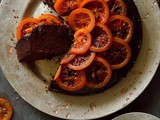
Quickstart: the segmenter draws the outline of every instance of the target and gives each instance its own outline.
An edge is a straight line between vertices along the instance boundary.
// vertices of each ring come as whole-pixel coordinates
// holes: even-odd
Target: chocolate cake
[[[17,43],[16,48],[18,56],[19,61],[22,62],[32,62],[37,60],[49,58],[53,56],[59,55],[67,52],[69,49],[72,43],[73,37],[73,31],[63,25],[41,25],[36,28],[30,35],[24,37]],[[133,21],[134,25],[134,30],[132,39],[130,43],[129,44],[131,48],[132,52],[132,56],[130,62],[124,67],[122,69],[114,70],[113,71],[112,77],[109,83],[102,88],[100,89],[96,89],[85,87],[84,88],[80,90],[75,92],[71,92],[61,89],[58,85],[55,80],[52,80],[50,86],[49,85],[49,90],[65,94],[74,95],[89,95],[96,94],[102,92],[111,87],[127,76],[128,73],[131,69],[136,61],[137,58],[142,44],[142,24],[140,16],[138,11],[133,1],[134,0],[123,0],[127,6],[127,12],[128,10],[127,17],[128,17]],[[51,0],[44,0],[44,4],[47,5],[53,9],[54,2]]]
[[[42,25],[35,28],[31,34],[24,37],[20,39],[16,46],[17,54],[18,58],[20,62],[32,62],[38,60],[50,58],[53,56],[59,55],[67,52],[71,46],[73,38],[73,31],[64,25],[58,25],[54,24],[56,25]]]
[[[53,8],[55,0],[44,0],[43,2],[44,4],[49,6],[49,7]]]

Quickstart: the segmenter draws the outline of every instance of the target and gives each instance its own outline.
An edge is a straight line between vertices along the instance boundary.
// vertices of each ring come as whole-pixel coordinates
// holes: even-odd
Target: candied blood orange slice
[[[78,6],[78,5],[80,1],[78,0],[56,0],[55,4],[54,5],[55,10],[61,15],[63,16],[67,15],[73,10],[79,7]]]
[[[6,99],[0,98],[0,120],[11,120],[12,114],[13,114],[13,110],[11,105]]]
[[[120,15],[114,15],[110,17],[108,22],[108,26],[112,33],[114,37],[118,37],[123,39],[124,41],[129,42],[130,42],[131,39],[133,34],[133,23],[128,17]]]
[[[60,73],[58,77],[57,79],[56,77],[56,81],[59,86],[63,89],[69,91],[77,91],[83,88],[86,82],[86,76],[84,71],[83,70],[79,71],[72,70],[70,69],[65,65],[61,65]]]
[[[111,46],[108,50],[103,53],[102,53],[104,58],[111,64],[112,69],[118,69],[124,67],[129,61],[131,57],[131,49],[127,42],[126,43],[123,39],[119,38],[114,38],[114,39]]]
[[[18,42],[23,36],[25,36],[27,34],[31,33],[33,29],[37,27],[39,23],[39,20],[35,18],[27,18],[23,20],[22,20],[18,26],[17,29],[16,34]]]
[[[86,30],[85,29],[81,29],[77,31],[74,35],[74,42],[71,48],[70,53],[77,54],[83,54],[87,52],[91,45],[92,38],[90,33]]]
[[[81,8],[77,9],[71,12],[71,13],[68,18],[69,25],[73,28],[72,29],[76,30],[75,31],[83,28],[84,29],[85,29],[89,32],[94,28],[95,24],[95,18],[93,14],[90,10],[84,8]]]
[[[112,35],[109,29],[109,28],[102,24],[98,23],[97,24],[94,28],[91,33],[92,37],[92,44],[90,48],[91,51],[98,52],[102,52],[108,49],[109,49],[110,45],[111,47],[112,39]]]
[[[71,61],[72,60],[76,57],[76,55],[69,52],[64,56],[64,57],[61,62],[61,64],[65,64]]]
[[[104,23],[108,20],[109,14],[109,9],[107,4],[102,0],[85,0],[80,4],[80,8],[86,8],[92,11],[96,19],[96,22],[100,23]]]
[[[56,24],[54,23],[59,24],[61,23],[61,20],[55,16],[51,14],[44,14],[40,15],[37,19],[39,20],[39,24]]]
[[[88,51],[86,53],[82,55],[77,55],[72,61],[71,60],[67,66],[71,69],[76,70],[82,70],[89,66],[92,62],[94,59],[96,54],[94,52]]]
[[[98,57],[97,56],[90,66],[86,68],[85,73],[86,71],[86,80],[87,78],[86,86],[92,88],[101,88],[107,84],[110,80],[112,73],[112,71],[110,65],[105,59]]]
[[[124,0],[109,0],[107,3],[109,7],[110,11],[110,15],[125,15],[126,16],[127,15],[127,11],[126,4],[122,1]]]

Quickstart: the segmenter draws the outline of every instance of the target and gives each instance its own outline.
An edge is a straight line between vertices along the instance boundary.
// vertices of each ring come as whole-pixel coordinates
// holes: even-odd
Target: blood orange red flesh
[[[12,114],[13,114],[13,110],[11,105],[6,99],[0,98],[0,120],[11,120]]]
[[[85,0],[80,4],[80,8],[86,8],[92,11],[96,19],[96,22],[100,23],[104,23],[108,20],[109,14],[109,9],[107,4],[102,0]]]
[[[112,33],[114,37],[118,37],[123,39],[124,41],[129,42],[130,42],[131,39],[133,34],[133,23],[128,17],[120,15],[114,15],[110,17],[108,22],[108,26]]]
[[[102,53],[104,58],[111,64],[112,69],[119,69],[125,66],[129,61],[131,57],[131,49],[127,42],[126,43],[123,39],[119,38],[114,38],[114,39],[110,48],[108,49],[110,50],[108,50],[103,53]]]
[[[124,0],[109,0],[107,3],[109,7],[110,11],[110,15],[125,15],[126,16],[127,15],[127,11],[126,4],[122,1]]]
[[[86,72],[87,83],[86,84],[87,87],[96,88],[101,88],[107,84],[110,80],[112,73],[112,71],[110,65],[105,59],[98,57],[96,57],[92,64],[85,70]]]
[[[61,60],[61,64],[65,64],[69,62],[75,58],[76,56],[76,55],[69,52],[64,56],[64,57],[62,61]]]
[[[109,49],[110,45],[111,47],[112,39],[112,35],[110,30],[109,29],[109,28],[102,24],[98,23],[97,24],[94,28],[91,33],[92,37],[92,44],[90,48],[91,51],[98,52],[102,52],[108,49]]]
[[[56,0],[55,4],[54,5],[55,10],[61,15],[63,16],[67,15],[73,10],[77,8],[78,8],[78,6],[79,0]]]
[[[95,23],[95,19],[94,15],[90,10],[83,8],[78,8],[80,9],[75,9],[77,10],[72,11],[68,18],[69,25],[73,28],[72,29],[76,30],[75,31],[84,28],[82,29],[86,29],[88,32],[92,31],[93,27],[94,29]]]
[[[83,70],[84,69],[90,65],[94,59],[96,54],[94,52],[88,51],[84,54],[82,55],[77,55],[73,60],[69,62],[68,66],[70,69],[77,70]]]
[[[56,80],[57,84],[63,89],[69,91],[77,91],[83,88],[86,82],[86,77],[84,71],[80,70],[82,71],[77,71],[69,69],[66,65],[62,65],[61,67],[61,71],[59,76]]]

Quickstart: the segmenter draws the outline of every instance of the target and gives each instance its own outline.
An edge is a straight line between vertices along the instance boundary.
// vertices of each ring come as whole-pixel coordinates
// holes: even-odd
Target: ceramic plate
[[[102,93],[90,96],[72,96],[51,92],[46,92],[46,87],[48,84],[48,82],[44,83],[28,66],[29,65],[19,63],[16,56],[16,52],[14,48],[16,43],[15,34],[15,30],[18,24],[23,18],[32,16],[35,17],[39,16],[42,13],[46,13],[50,11],[47,6],[44,6],[42,0],[3,0],[2,4],[0,7],[0,46],[0,64],[6,77],[9,82],[13,87],[22,97],[25,100],[33,106],[42,111],[53,116],[70,119],[88,119],[97,118],[108,115],[117,111],[125,107],[139,96],[147,86],[150,82],[158,66],[160,58],[160,40],[160,14],[159,9],[157,3],[153,0],[134,0],[137,6],[142,19],[143,31],[143,44],[138,58],[132,70],[125,79],[121,81],[117,84],[111,88]],[[54,74],[57,64],[49,61],[37,61],[36,64],[39,70],[41,75],[49,80],[50,78],[48,71],[52,71]]]
[[[129,113],[121,115],[111,120],[158,120],[160,119],[152,115],[146,113],[136,112],[131,112],[133,113]]]

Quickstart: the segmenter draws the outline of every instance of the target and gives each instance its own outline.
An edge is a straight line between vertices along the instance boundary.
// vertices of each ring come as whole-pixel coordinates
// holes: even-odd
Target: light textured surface
[[[160,120],[160,119],[152,115],[144,113],[140,113],[136,112],[134,113],[130,113],[119,116],[113,119],[114,120]]]
[[[7,78],[11,84],[22,97],[34,106],[41,110],[46,112],[54,116],[63,117],[65,118],[68,113],[71,113],[71,118],[91,118],[103,116],[111,113],[125,106],[137,97],[150,81],[155,71],[158,66],[160,55],[158,48],[160,47],[158,39],[159,37],[159,23],[157,23],[159,16],[155,16],[155,14],[149,13],[149,17],[143,23],[145,35],[144,38],[145,43],[143,45],[141,53],[139,59],[136,64],[134,69],[144,73],[141,75],[137,75],[130,74],[127,79],[123,81],[111,89],[104,93],[93,96],[85,97],[74,97],[61,95],[59,94],[45,93],[45,86],[43,82],[39,80],[35,75],[31,73],[30,69],[25,65],[19,64],[15,58],[15,53],[14,48],[9,60],[5,49],[8,44],[12,45],[12,42],[10,40],[12,33],[14,33],[17,24],[13,19],[14,14],[12,12],[8,12],[13,10],[16,4],[20,5],[21,1],[14,0],[10,3],[6,1],[9,5],[3,4],[3,9],[0,10],[1,14],[0,18],[5,20],[0,22],[1,26],[0,30],[4,33],[0,35],[1,40],[0,43],[2,43],[0,46],[0,52],[1,56],[0,61],[2,68]],[[42,10],[42,6],[41,2],[31,2],[33,6],[30,6],[25,9],[29,1],[24,1],[27,2],[17,8],[22,11],[19,16],[20,18],[18,21],[24,17],[29,16],[38,16]],[[153,0],[149,6],[149,2],[140,1],[137,5],[139,8],[142,18],[144,18],[146,13],[151,12],[139,6],[140,4],[148,7],[148,10],[153,6]],[[62,104],[68,104],[72,103],[74,105],[66,110],[60,110],[57,115],[53,112],[56,108],[59,101]],[[95,112],[89,112],[83,116],[83,115],[89,108],[89,103],[95,103],[97,107]],[[124,87],[129,90],[123,95],[118,92]],[[47,105],[46,103],[51,103],[55,106],[52,107]],[[136,82],[133,84],[133,77],[136,78]],[[129,96],[129,92],[133,92],[133,96]],[[134,85],[129,89],[129,83]],[[155,4],[154,10],[158,9]],[[152,21],[152,26],[148,23]],[[106,100],[106,96],[109,96],[109,98]],[[13,2],[14,6],[10,6]],[[136,88],[136,91],[133,91],[133,89]],[[148,50],[152,48],[152,51]],[[21,70],[17,70],[18,67]],[[143,84],[139,84],[140,81]],[[115,93],[118,96],[114,96]],[[157,29],[155,32],[155,27]],[[12,69],[14,71],[9,71]],[[31,10],[34,8],[35,10]],[[100,98],[102,99],[95,99]],[[152,42],[151,40],[152,37]],[[144,60],[145,57],[145,62]]]

